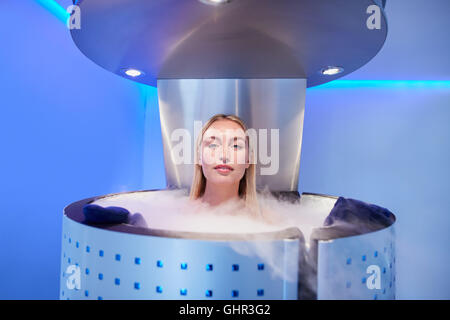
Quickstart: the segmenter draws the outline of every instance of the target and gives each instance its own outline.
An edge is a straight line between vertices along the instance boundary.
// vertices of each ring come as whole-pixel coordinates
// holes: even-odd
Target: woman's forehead
[[[223,138],[229,139],[236,138],[241,138],[245,140],[246,135],[244,131],[241,127],[237,128],[217,128],[209,127],[205,132],[203,136],[203,140],[213,139],[217,139],[221,140]]]
[[[246,135],[242,127],[237,123],[233,121],[225,120],[219,120],[214,122],[213,122],[203,135],[204,139],[208,139],[211,137],[223,137],[232,138],[236,137],[245,138]]]

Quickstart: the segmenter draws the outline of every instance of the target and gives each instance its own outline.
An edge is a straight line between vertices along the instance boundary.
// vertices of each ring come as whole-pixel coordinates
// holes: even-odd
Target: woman
[[[187,204],[186,212],[199,212],[206,208],[208,212],[219,212],[234,215],[246,215],[272,224],[277,220],[274,214],[269,209],[261,207],[258,201],[255,178],[256,168],[256,161],[254,161],[254,152],[247,134],[247,129],[243,121],[238,117],[233,115],[217,114],[208,120],[198,137],[196,143],[196,147],[193,179]],[[139,213],[131,215],[126,209],[119,207],[103,208],[97,205],[87,205],[84,209],[86,222],[97,223],[128,223],[140,226],[147,226],[145,221]]]
[[[234,115],[217,114],[207,121],[197,139],[196,146],[193,180],[190,191],[190,199],[195,203],[200,203],[215,207],[227,203],[235,201],[240,203],[242,208],[254,218],[261,218],[261,211],[257,197],[255,178],[255,168],[254,153],[251,147],[245,124],[240,118]]]

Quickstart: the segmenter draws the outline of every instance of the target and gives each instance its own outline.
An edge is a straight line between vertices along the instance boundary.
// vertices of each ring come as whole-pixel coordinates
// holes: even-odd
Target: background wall
[[[445,0],[388,0],[386,6],[388,21],[388,39],[379,54],[364,67],[339,81],[311,89],[307,91],[303,144],[300,168],[299,189],[303,191],[322,193],[351,197],[384,206],[397,215],[397,296],[401,299],[450,299],[450,279],[446,276],[450,263],[450,93],[450,39],[446,34],[450,27],[450,2]]]
[[[410,83],[399,87],[377,83],[375,87],[356,87],[353,82],[351,87],[314,88],[308,90],[307,95],[304,129],[304,136],[300,169],[299,190],[309,192],[336,195],[362,200],[388,208],[397,216],[396,237],[397,297],[404,299],[450,298],[450,281],[446,275],[450,261],[449,251],[450,203],[449,192],[450,164],[450,86],[420,87]]]
[[[42,5],[44,0],[2,0],[0,4],[0,103],[1,107],[0,136],[2,155],[0,162],[2,221],[0,228],[0,299],[58,299],[62,208],[69,203],[96,195],[131,190],[164,188],[165,182],[156,89],[136,84],[105,71],[83,56],[71,40],[68,30],[51,9]],[[397,296],[402,299],[433,298],[450,299],[450,281],[447,276],[450,259],[449,248],[450,109],[450,63],[448,56],[450,45],[447,34],[450,24],[446,16],[450,8],[448,0],[388,0],[389,36],[384,48],[370,63],[341,81],[307,90],[303,145],[301,157],[299,191],[329,194],[350,197],[384,206],[397,214]],[[144,161],[155,169],[143,175]],[[70,0],[58,0],[63,9],[70,5]],[[149,139],[149,150],[143,150],[144,139]]]
[[[155,89],[146,90],[141,86],[103,70],[85,57],[74,45],[64,24],[35,1],[1,0],[0,5],[0,63],[1,67],[0,78],[0,136],[1,146],[0,169],[1,218],[0,234],[0,299],[58,299],[62,209],[68,204],[88,197],[114,192],[140,189],[142,181],[143,154],[142,150],[146,103],[156,93]],[[164,176],[155,174],[154,186],[165,186]],[[155,157],[162,157],[162,152],[155,152]],[[149,109],[158,107],[152,104]]]

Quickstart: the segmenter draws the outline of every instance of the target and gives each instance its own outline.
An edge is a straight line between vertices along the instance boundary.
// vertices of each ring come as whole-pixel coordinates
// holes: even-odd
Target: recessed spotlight
[[[200,2],[210,5],[219,5],[227,3],[228,3],[232,0],[199,0]]]
[[[338,74],[343,72],[344,70],[344,68],[337,66],[327,66],[321,70],[321,73],[324,75],[329,75],[329,76]]]
[[[131,68],[127,68],[129,69],[124,69],[124,73],[129,76],[132,77],[137,77],[142,75],[143,73],[143,72],[137,69]]]
[[[321,72],[324,75],[335,75],[340,73],[343,72],[344,69],[342,67],[334,66],[329,66],[327,67],[322,69]]]

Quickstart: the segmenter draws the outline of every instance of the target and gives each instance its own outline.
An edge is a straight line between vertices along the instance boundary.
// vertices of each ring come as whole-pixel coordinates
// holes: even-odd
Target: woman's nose
[[[220,161],[223,161],[225,163],[229,162],[229,158],[228,151],[227,147],[225,145],[223,146],[222,147],[222,153],[220,157]]]

